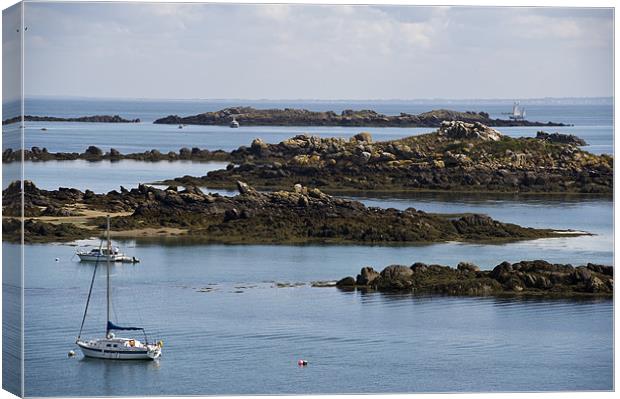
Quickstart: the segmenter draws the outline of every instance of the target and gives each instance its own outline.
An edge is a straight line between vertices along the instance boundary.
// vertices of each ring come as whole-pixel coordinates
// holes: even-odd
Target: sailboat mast
[[[106,336],[107,336],[109,331],[110,311],[110,261],[111,251],[110,228],[110,217],[108,214],[107,219],[107,227],[106,225],[107,238],[106,273],[106,279],[107,287],[106,291],[107,307]]]

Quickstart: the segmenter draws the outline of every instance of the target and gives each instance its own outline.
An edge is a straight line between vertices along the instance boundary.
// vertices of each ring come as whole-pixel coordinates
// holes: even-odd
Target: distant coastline
[[[81,122],[104,123],[139,123],[141,119],[127,119],[123,118],[118,115],[100,115],[76,117],[71,117],[67,118],[63,117],[45,116],[41,116],[25,115],[23,118],[24,121],[47,122]],[[20,122],[22,121],[21,116],[17,116],[2,121],[3,126],[4,125]]]
[[[439,127],[442,121],[462,121],[470,123],[478,122],[490,126],[504,127],[511,126],[548,126],[553,127],[572,126],[564,123],[548,121],[544,122],[521,119],[507,119],[491,118],[487,112],[459,111],[441,109],[415,114],[401,112],[399,115],[388,115],[371,110],[355,110],[347,109],[338,114],[333,111],[311,111],[306,109],[284,108],[258,109],[251,107],[243,106],[225,108],[218,111],[209,112],[183,117],[176,115],[170,115],[157,119],[152,123],[159,124],[200,125],[215,125],[228,126],[234,118],[242,125],[257,126],[322,126],[377,127]],[[141,123],[139,118],[127,119],[117,115],[100,115],[73,117],[67,117],[24,115],[23,121],[46,122],[121,123]],[[4,125],[22,122],[21,116],[16,116],[2,121]]]

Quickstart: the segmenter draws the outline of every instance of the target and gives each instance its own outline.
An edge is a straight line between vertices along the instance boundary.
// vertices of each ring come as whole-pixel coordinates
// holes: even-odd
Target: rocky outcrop
[[[358,135],[349,140],[299,135],[275,144],[269,144],[259,139],[254,140],[250,147],[243,146],[231,152],[230,159],[238,165],[231,165],[225,170],[213,171],[202,177],[188,177],[166,181],[166,184],[193,184],[219,188],[232,188],[240,179],[260,189],[269,189],[289,187],[297,183],[318,188],[327,192],[358,191],[412,191],[421,190],[482,192],[611,193],[613,189],[613,158],[608,155],[593,155],[573,145],[535,138],[510,138],[480,123],[444,122],[436,132],[391,141],[373,142],[370,134]]]
[[[363,267],[357,278],[347,277],[338,281],[337,286],[348,289],[357,288],[366,290],[370,289],[382,291],[404,291],[420,294],[469,295],[479,296],[490,295],[525,295],[566,297],[577,296],[613,296],[613,267],[593,264],[576,267],[566,264],[554,264],[541,260],[512,263],[504,262],[489,271],[481,271],[479,267],[470,263],[461,262],[456,269],[446,266],[415,263],[410,267],[396,265],[388,266],[380,274],[371,267]]]
[[[57,224],[26,219],[23,225],[23,233],[24,242],[29,243],[54,242],[67,242],[96,235],[92,230],[82,228],[70,223],[61,223]],[[16,242],[21,242],[22,236],[22,224],[20,219],[14,218],[3,218],[2,224],[3,236],[3,241]]]
[[[68,118],[62,117],[42,116],[24,115],[24,121],[49,122],[82,122],[105,123],[139,123],[141,119],[127,119],[123,118],[118,115],[99,115]],[[15,117],[13,118],[7,119],[2,122],[3,125],[20,122],[22,121],[21,117]]]
[[[102,194],[68,188],[50,191],[38,189],[32,182],[24,181],[24,207],[27,218],[36,218],[47,212],[54,213],[90,210],[116,214],[123,212],[130,215],[113,217],[111,221],[114,232],[168,227],[184,229],[193,237],[215,242],[238,243],[391,243],[406,244],[452,240],[463,241],[508,241],[566,235],[552,230],[527,228],[497,221],[482,215],[449,216],[430,214],[410,208],[405,211],[367,207],[359,202],[332,197],[317,189],[296,185],[293,190],[262,193],[242,182],[238,183],[239,195],[232,197],[204,193],[195,186],[179,190],[174,187],[163,190],[143,185],[129,190],[123,188]],[[10,205],[21,203],[21,185],[17,181],[3,191],[3,211],[6,216],[19,216],[20,207]],[[93,226],[103,227],[103,218],[92,219]],[[57,221],[64,222],[60,216]]]
[[[554,143],[568,144],[576,146],[586,146],[587,144],[585,140],[574,135],[568,134],[562,134],[557,132],[553,133],[549,133],[542,131],[538,131],[536,137],[537,139],[546,141]]]
[[[471,140],[494,141],[498,141],[502,138],[502,134],[498,131],[482,124],[478,122],[470,123],[459,121],[443,121],[438,131],[438,135],[442,135],[451,140]]]
[[[3,163],[17,162],[21,161],[22,157],[26,161],[82,160],[93,161],[117,161],[126,159],[150,162],[185,160],[190,160],[196,162],[223,161],[231,160],[230,154],[221,150],[211,151],[195,147],[190,150],[189,148],[182,148],[177,152],[172,151],[163,153],[155,149],[139,153],[122,154],[117,150],[112,148],[107,152],[100,148],[95,146],[89,146],[84,152],[80,153],[75,152],[69,153],[65,152],[51,153],[46,148],[34,147],[24,151],[9,149],[4,150],[2,156]]]
[[[184,117],[172,115],[157,120],[153,123],[162,124],[229,125],[233,118],[242,125],[285,126],[358,126],[381,127],[439,127],[443,121],[463,121],[469,123],[481,123],[494,126],[565,126],[561,123],[547,122],[533,122],[525,120],[511,120],[492,119],[486,112],[461,112],[441,109],[415,115],[404,113],[397,115],[384,115],[371,110],[345,110],[338,114],[332,111],[316,112],[303,109],[257,109],[250,107],[232,107],[213,112],[208,112],[196,115]]]

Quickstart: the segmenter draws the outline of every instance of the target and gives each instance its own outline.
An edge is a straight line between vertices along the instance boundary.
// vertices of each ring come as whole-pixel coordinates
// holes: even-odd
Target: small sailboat
[[[95,265],[79,334],[75,342],[86,357],[105,359],[132,360],[154,360],[161,356],[163,344],[161,340],[156,343],[150,343],[143,327],[121,326],[115,324],[110,320],[111,304],[110,257],[106,257],[106,282],[107,318],[104,338],[85,339],[81,336],[87,314],[99,261]],[[144,337],[144,343],[135,338],[116,337],[113,331],[141,331]],[[106,232],[107,240],[107,254],[112,251],[110,236],[110,219],[108,215]]]
[[[512,112],[510,115],[509,119],[518,120],[524,120],[526,115],[525,108],[520,106],[520,102],[514,102]]]
[[[76,253],[81,261],[91,262],[104,261],[110,260],[112,262],[137,263],[140,261],[136,258],[127,256],[122,253],[118,247],[103,248],[95,248],[88,251],[77,251]]]
[[[240,124],[239,123],[236,119],[234,116],[230,124],[230,128],[239,128]]]

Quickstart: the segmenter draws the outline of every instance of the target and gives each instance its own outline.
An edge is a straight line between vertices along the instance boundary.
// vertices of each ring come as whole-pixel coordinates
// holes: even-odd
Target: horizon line
[[[36,94],[34,95],[26,95],[23,99],[35,99],[39,98],[52,99],[79,99],[102,100],[125,100],[168,101],[270,101],[305,101],[328,102],[377,102],[400,101],[404,102],[425,101],[523,101],[546,100],[610,100],[613,102],[615,96],[557,96],[535,97],[518,97],[508,98],[504,97],[460,98],[448,98],[444,97],[424,98],[366,98],[362,99],[340,98],[335,99],[321,98],[202,98],[198,97],[188,98],[145,97],[86,96],[74,95],[54,95]],[[17,101],[20,99],[14,99],[9,101]]]

